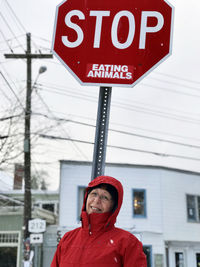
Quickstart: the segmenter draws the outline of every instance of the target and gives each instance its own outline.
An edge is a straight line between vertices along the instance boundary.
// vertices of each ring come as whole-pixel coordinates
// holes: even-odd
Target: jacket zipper
[[[92,235],[91,228],[91,224],[89,224],[89,235]]]

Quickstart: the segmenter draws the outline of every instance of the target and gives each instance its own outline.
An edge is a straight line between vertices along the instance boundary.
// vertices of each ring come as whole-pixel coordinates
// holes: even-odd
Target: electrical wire
[[[178,155],[174,154],[170,154],[162,153],[151,151],[139,149],[129,148],[131,147],[126,147],[111,145],[107,145],[107,147],[114,148],[122,150],[124,150],[138,152],[143,153],[150,154],[163,157],[170,157],[184,159],[191,160],[200,161],[200,158],[191,157],[187,156]],[[87,144],[94,145],[94,142],[80,140],[78,139],[73,139],[64,137],[48,135],[39,134],[40,137],[43,138],[58,140],[63,140],[77,142]]]
[[[130,129],[138,130],[141,131],[156,134],[154,133],[161,135],[169,136],[175,138],[188,139],[193,141],[197,141],[200,142],[200,139],[198,138],[191,137],[185,136],[179,134],[175,134],[168,132],[166,132],[158,130],[153,129],[155,130],[145,128],[137,127],[132,125],[122,124],[124,123],[111,122],[111,125],[114,125],[120,127],[120,128],[123,127]],[[90,117],[80,116],[82,115],[67,114],[60,112],[53,111],[56,115],[56,113],[59,114],[66,116],[84,119],[85,120],[93,121],[95,124],[96,120]]]
[[[19,41],[17,37],[11,28],[9,24],[1,12],[0,11],[0,15],[2,19],[12,34],[15,38],[15,39],[18,43],[24,52],[26,52],[24,48],[20,42]]]
[[[163,111],[155,110],[155,109],[142,106],[140,106],[137,104],[134,105],[117,101],[113,101],[112,106],[115,107],[131,111],[134,111],[150,115],[157,116],[163,118],[174,119],[172,120],[187,122],[187,123],[198,124],[200,123],[200,120],[191,117],[187,117],[182,115],[178,115],[176,114]],[[78,93],[78,96],[76,92],[72,92],[69,90],[65,90],[68,92],[64,92],[64,90],[58,90],[54,88],[53,90],[45,89],[47,91],[52,92],[56,94],[69,96],[78,99],[90,101],[92,102],[97,101],[97,98],[83,93]],[[38,85],[38,88],[41,89],[41,87],[42,86]],[[179,111],[180,113],[182,112],[180,111]]]
[[[0,73],[6,83],[8,87],[12,92],[20,105],[25,112],[25,109],[23,105],[17,95],[8,81],[2,72],[0,70]]]
[[[27,31],[24,26],[19,19],[16,14],[7,0],[4,0],[9,8],[16,21],[17,22],[18,22],[21,27],[22,28],[24,32],[28,32]]]
[[[24,33],[28,33],[28,32],[27,30],[21,22],[20,20],[13,9],[12,8],[10,4],[9,4],[7,0],[5,0],[6,4],[7,4],[8,8],[11,12],[12,15],[17,23],[14,24],[17,26],[19,25]],[[41,55],[41,51],[38,47],[34,40],[32,40],[33,45],[34,45]],[[19,26],[18,29],[20,29]]]
[[[180,86],[181,88],[185,88],[199,92],[200,92],[200,88],[198,88],[182,84],[179,83],[166,80],[164,80],[152,77],[149,77],[149,79],[154,80],[160,82],[164,82],[162,83],[173,85]]]
[[[21,117],[22,113],[21,114],[13,115],[0,118],[0,121],[4,121],[12,119],[12,118]]]
[[[42,97],[39,93],[38,91],[35,91],[40,100],[43,104],[49,113],[52,114],[53,118],[54,116],[54,115],[51,110],[50,110],[48,106]],[[87,159],[87,156],[81,151],[77,145],[72,142],[75,147],[83,157]],[[68,137],[69,136],[63,128],[62,131],[63,129],[65,133]]]
[[[3,32],[2,31],[1,29],[0,32],[5,42],[8,46],[10,51],[11,51],[12,54],[13,52],[13,50],[5,36]],[[2,50],[1,49],[1,51],[2,51]]]
[[[182,146],[193,148],[200,148],[200,145],[196,145],[188,144],[180,142],[174,141],[167,139],[160,138],[148,136],[146,135],[138,134],[131,132],[119,130],[114,129],[110,128],[109,127],[109,131],[112,132],[118,133],[131,136],[134,136],[142,138],[151,140],[156,141],[162,142],[169,143]],[[35,112],[31,115],[37,115],[45,117],[49,119],[53,119],[57,121],[66,122],[77,124],[81,125],[95,128],[96,126],[93,124],[86,123],[84,122],[76,121],[71,119],[57,118],[52,118],[45,114],[39,113],[35,113]],[[200,138],[199,141],[200,143]]]
[[[153,73],[163,76],[168,77],[179,80],[186,82],[192,83],[200,85],[200,81],[196,81],[189,79],[187,79],[173,75],[165,73],[159,72],[157,72],[157,71]]]

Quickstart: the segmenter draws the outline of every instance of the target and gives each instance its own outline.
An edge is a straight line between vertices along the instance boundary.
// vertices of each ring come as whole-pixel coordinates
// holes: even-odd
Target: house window
[[[175,252],[175,266],[178,267],[184,267],[184,257],[183,252]]]
[[[133,189],[133,216],[136,217],[146,217],[146,190],[142,189]]]
[[[187,201],[187,217],[189,221],[196,222],[200,222],[200,196],[191,195],[187,195],[186,197]]]
[[[17,265],[17,247],[0,247],[0,257],[1,261],[0,266],[5,267],[7,266],[12,267],[16,267]]]
[[[86,187],[82,186],[79,186],[78,189],[78,201],[77,210],[78,208],[77,215],[79,221],[80,219],[81,211],[83,203],[85,192]]]
[[[19,266],[20,239],[20,233],[16,232],[0,232],[0,266],[3,267],[9,266],[10,267],[14,267]]]
[[[58,203],[54,202],[42,202],[44,201],[40,202],[33,203],[33,207],[34,207],[47,210],[57,215],[58,213]]]
[[[46,210],[50,211],[54,213],[55,209],[55,205],[51,203],[52,204],[48,203],[44,203],[46,204],[42,204],[42,208]]]
[[[143,246],[143,250],[146,256],[147,262],[147,267],[152,267],[152,259],[151,261],[152,255],[152,247],[150,246]]]
[[[163,267],[164,265],[164,255],[162,254],[154,254],[154,266],[157,267]]]
[[[196,267],[200,267],[200,253],[196,253]]]

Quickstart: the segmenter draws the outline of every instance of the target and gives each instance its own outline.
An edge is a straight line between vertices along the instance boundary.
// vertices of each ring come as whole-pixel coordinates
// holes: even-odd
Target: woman
[[[123,198],[123,188],[120,182],[113,177],[105,176],[100,176],[90,182],[86,190],[86,191],[81,214],[82,226],[66,233],[60,242],[52,262],[51,267],[102,267],[147,267],[146,258],[142,249],[142,245],[135,236],[128,232],[114,226],[116,219],[121,207]]]

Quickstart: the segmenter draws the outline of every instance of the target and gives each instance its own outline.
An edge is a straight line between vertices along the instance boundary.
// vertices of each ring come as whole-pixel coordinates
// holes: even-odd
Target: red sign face
[[[57,6],[52,50],[56,56],[67,68],[81,84],[108,86],[132,86],[170,55],[171,51],[171,47],[173,15],[173,8],[170,4],[163,0],[152,0],[150,1],[142,0],[67,0]]]

